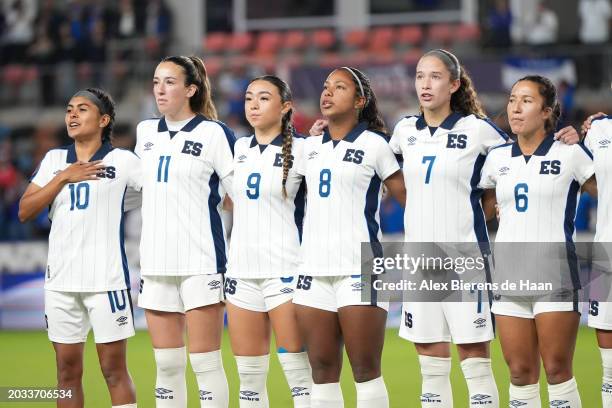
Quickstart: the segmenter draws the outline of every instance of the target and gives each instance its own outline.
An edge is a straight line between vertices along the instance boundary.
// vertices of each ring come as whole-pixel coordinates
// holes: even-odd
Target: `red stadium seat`
[[[298,30],[287,31],[283,37],[284,39],[282,46],[283,49],[290,50],[300,50],[306,47],[307,41],[307,37],[304,31]]]
[[[452,40],[454,33],[453,27],[451,24],[443,23],[438,23],[430,25],[428,32],[428,40],[436,44],[445,46],[449,44]]]
[[[214,76],[218,74],[221,70],[223,67],[224,63],[224,59],[219,57],[208,57],[203,60],[206,68],[207,74],[210,76]]]
[[[329,52],[327,53],[326,53],[320,57],[318,63],[323,67],[336,67],[341,66],[344,62],[343,58],[337,53],[333,52]]]
[[[360,49],[364,47],[368,39],[368,33],[364,30],[352,30],[345,33],[343,37],[343,43],[347,46],[352,49]]]
[[[211,32],[206,35],[203,44],[203,48],[204,52],[219,53],[224,51],[229,39],[229,35],[223,32]]]
[[[228,45],[228,51],[236,53],[244,52],[252,46],[253,40],[253,34],[249,32],[245,32],[241,33],[234,33],[230,38]]]
[[[376,27],[373,32],[370,39],[369,47],[371,51],[377,53],[384,50],[389,50],[392,45],[394,37],[394,31],[392,27]]]
[[[257,38],[255,50],[256,53],[261,55],[262,54],[268,55],[276,53],[280,47],[282,38],[280,33],[275,31],[264,31],[266,32],[261,32]]]
[[[327,50],[333,47],[336,42],[336,38],[333,31],[330,29],[317,29],[312,34],[312,43],[318,48],[322,50]]]
[[[417,25],[412,25],[399,28],[396,38],[396,43],[399,45],[417,46],[421,44],[423,40],[423,31],[421,27]]]
[[[409,65],[416,64],[421,57],[423,53],[422,49],[418,48],[414,48],[409,50],[402,56],[402,60],[405,64]]]
[[[480,40],[480,29],[478,25],[474,24],[462,24],[457,26],[455,30],[455,34],[453,38],[455,43],[474,42]]]

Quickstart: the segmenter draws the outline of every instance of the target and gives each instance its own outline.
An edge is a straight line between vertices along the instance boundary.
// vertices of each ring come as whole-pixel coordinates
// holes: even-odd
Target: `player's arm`
[[[488,221],[496,217],[497,206],[496,195],[495,189],[485,189],[481,201],[482,207],[485,215],[485,219]]]
[[[606,116],[606,114],[602,112],[598,112],[598,113],[588,116],[586,120],[583,123],[581,127],[581,133],[586,137],[587,134],[591,127],[592,121],[597,118],[602,116]]]
[[[79,182],[89,180],[98,180],[96,174],[100,172],[104,167],[99,160],[92,162],[78,162],[74,163],[51,179],[43,188],[32,182],[26,190],[20,201],[18,216],[21,222],[25,222],[34,218],[43,210],[50,205],[62,189],[66,184]]]
[[[593,175],[586,181],[582,184],[582,191],[588,193],[591,197],[596,198],[598,194],[597,184],[595,175]]]
[[[384,184],[388,191],[388,192],[393,198],[397,200],[400,205],[404,208],[406,203],[406,192],[403,174],[401,170],[398,170],[390,176],[384,180]]]
[[[558,140],[568,145],[572,145],[578,143],[580,140],[580,136],[576,130],[573,126],[568,126],[556,132],[555,132],[554,136],[555,140]]]

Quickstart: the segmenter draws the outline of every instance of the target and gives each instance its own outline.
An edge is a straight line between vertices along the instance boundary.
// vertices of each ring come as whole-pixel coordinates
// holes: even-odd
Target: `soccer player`
[[[507,136],[486,118],[470,78],[455,55],[445,50],[437,49],[426,53],[419,61],[416,69],[415,88],[421,108],[421,115],[404,117],[395,127],[390,144],[396,154],[402,154],[404,178],[408,197],[404,218],[405,240],[409,242],[470,242],[489,245],[483,203],[491,201],[493,194],[485,195],[477,186],[482,166],[489,149],[506,141]],[[456,344],[463,372],[468,385],[470,406],[474,407],[486,401],[493,407],[499,407],[497,388],[492,374],[489,344],[493,334],[489,303],[480,301],[481,293],[476,293],[473,300],[461,302],[404,302],[399,336],[414,343],[418,353],[422,376],[421,406],[429,408],[446,408],[454,406],[449,376],[451,368],[450,341]],[[492,210],[487,211],[487,219],[494,215],[494,207],[489,206]]]
[[[603,249],[603,258],[595,261],[603,263],[603,272],[607,278],[604,282],[609,284],[610,270],[610,258],[612,254],[610,250],[610,244],[612,240],[612,228],[610,217],[612,202],[612,182],[609,178],[612,171],[612,154],[609,147],[612,141],[612,117],[600,113],[589,117],[585,124],[588,131],[584,143],[593,156],[594,163],[597,180],[598,213],[595,238],[594,239],[596,249]],[[588,325],[596,329],[596,335],[601,355],[603,368],[602,395],[602,403],[604,408],[612,408],[612,303],[599,300],[591,300],[588,319]],[[610,290],[609,286],[605,289]]]
[[[141,256],[141,293],[137,302],[144,308],[157,365],[156,396],[157,407],[186,407],[186,384],[185,379],[186,357],[184,333],[186,327],[189,340],[190,361],[197,378],[201,407],[228,407],[228,386],[221,358],[220,345],[223,326],[223,274],[226,269],[226,251],[225,232],[220,214],[222,202],[220,187],[229,192],[231,188],[234,137],[232,131],[216,120],[217,114],[211,98],[210,84],[204,64],[198,57],[173,56],[164,58],[156,68],[153,80],[153,92],[161,118],[146,120],[138,124],[136,152],[142,159],[143,176]]]
[[[507,112],[512,132],[517,135],[517,142],[504,145],[492,150],[487,157],[479,186],[488,189],[494,188],[499,208],[500,222],[495,242],[518,242],[563,243],[564,247],[573,248],[574,222],[580,186],[589,187],[593,181],[594,166],[591,154],[581,145],[568,146],[554,140],[553,134],[560,112],[555,86],[547,79],[540,76],[527,76],[517,81],[512,88],[507,107]],[[580,283],[570,271],[573,289],[557,293],[552,297],[545,294],[513,297],[506,294],[493,304],[493,312],[496,316],[502,349],[511,374],[510,405],[527,408],[540,407],[539,380],[540,359],[543,363],[547,376],[550,405],[576,408],[581,406],[577,385],[572,372],[572,362],[580,316],[576,290]],[[567,258],[568,271],[576,270],[569,248]],[[506,268],[502,262],[496,262],[496,269]],[[556,261],[551,258],[546,258],[548,264]]]
[[[291,120],[293,111],[291,90],[287,84],[276,76],[266,75],[252,80],[246,90],[245,99],[246,118],[254,130],[254,134],[237,140],[235,147],[233,185],[234,219],[225,289],[227,301],[228,324],[232,347],[236,359],[240,381],[240,407],[268,407],[266,380],[269,365],[270,327],[274,329],[279,358],[292,393],[295,407],[309,407],[312,380],[307,356],[300,338],[292,299],[295,287],[305,201],[305,184],[302,176],[295,172],[295,160],[301,160],[304,139],[295,135]]]
[[[358,407],[389,407],[387,391],[381,373],[381,360],[388,304],[376,301],[375,297],[370,301],[361,301],[361,242],[369,242],[378,255],[380,234],[378,213],[383,181],[391,194],[401,202],[405,202],[405,189],[399,166],[384,134],[385,126],[378,110],[376,97],[366,76],[355,68],[343,67],[332,71],[325,81],[320,100],[321,113],[329,122],[324,135],[306,138],[302,158],[296,161],[298,173],[304,174],[308,188],[301,261],[295,295],[293,301],[297,306],[298,324],[307,349],[313,380],[311,399],[311,407],[344,407],[339,380],[342,361],[342,349],[345,344],[356,384]]]
[[[126,190],[139,191],[141,186],[139,158],[131,152],[113,148],[110,142],[115,116],[114,103],[107,93],[94,87],[77,92],[69,101],[65,115],[67,132],[74,144],[48,151],[20,201],[19,217],[22,222],[34,219],[40,212],[49,206],[49,217],[52,221],[49,239],[49,250],[45,279],[45,315],[48,333],[56,354],[58,388],[72,391],[71,399],[58,399],[58,407],[84,407],[82,382],[84,346],[89,330],[93,328],[100,365],[109,390],[113,407],[136,407],[135,389],[127,369],[126,356],[127,338],[134,335],[133,315],[126,256],[123,245],[123,226],[124,198]]]

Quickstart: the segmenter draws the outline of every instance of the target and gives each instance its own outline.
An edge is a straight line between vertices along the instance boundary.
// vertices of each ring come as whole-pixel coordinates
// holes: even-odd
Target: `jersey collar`
[[[90,161],[100,160],[104,158],[113,148],[110,142],[104,142],[101,146],[91,158]],[[66,163],[74,163],[77,161],[77,157],[76,152],[75,145],[74,143],[68,146],[67,151]]]
[[[283,135],[279,134],[269,143],[276,146],[282,146],[283,140]],[[255,136],[254,134],[250,144],[250,148],[255,147],[255,146],[259,145]],[[267,145],[262,145],[265,146]]]
[[[438,126],[448,130],[452,129],[459,120],[465,116],[458,112],[453,112]],[[428,126],[424,118],[424,114],[420,114],[416,122],[416,126],[418,130],[423,130]]]
[[[554,142],[554,136],[551,132],[551,134],[547,135],[537,148],[533,154],[533,155],[538,156],[545,156],[549,151]],[[512,157],[515,157],[523,155],[517,140],[512,145]],[[524,157],[529,157],[528,155]]]
[[[188,123],[184,125],[182,129],[179,130],[182,132],[191,132],[198,124],[207,119],[203,115],[198,113],[195,117],[191,119]],[[158,133],[165,132],[169,132],[165,118],[166,117],[162,117],[158,124]]]
[[[368,124],[364,121],[360,122],[341,140],[352,143],[356,140],[359,135],[367,129]],[[324,132],[323,137],[322,143],[326,143],[332,140],[331,136],[327,128]]]

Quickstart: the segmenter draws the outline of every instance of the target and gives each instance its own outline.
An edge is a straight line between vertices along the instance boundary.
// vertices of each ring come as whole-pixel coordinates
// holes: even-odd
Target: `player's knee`
[[[101,370],[104,378],[106,382],[109,387],[115,386],[121,383],[129,377],[127,370],[123,365],[118,365],[112,362],[102,362],[101,365]]]
[[[82,377],[83,371],[83,367],[81,363],[77,361],[66,360],[62,361],[57,361],[57,378],[59,383],[62,384],[80,382]]]
[[[511,383],[515,385],[529,385],[534,383],[538,381],[539,374],[538,367],[523,361],[511,361],[508,363],[511,379]]]
[[[360,383],[372,380],[381,376],[380,365],[373,362],[368,362],[364,363],[352,363],[351,365],[354,378],[356,383]]]
[[[340,371],[340,365],[338,362],[329,360],[321,359],[315,359],[315,361],[311,361],[312,375],[313,381],[318,384],[329,383],[337,382],[339,377]]]
[[[154,349],[158,375],[159,374],[167,376],[182,375],[184,374],[186,367],[186,360],[185,347],[174,349]]]
[[[551,384],[558,384],[569,380],[572,376],[571,363],[569,363],[563,358],[553,358],[555,357],[544,360],[544,366],[548,383]]]

